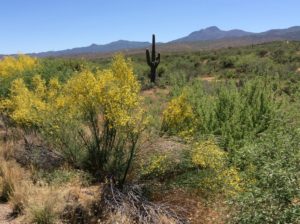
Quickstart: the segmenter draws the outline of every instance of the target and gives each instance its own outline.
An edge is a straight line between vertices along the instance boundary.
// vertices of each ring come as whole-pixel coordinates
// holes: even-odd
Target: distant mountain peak
[[[236,29],[232,30],[224,31],[220,29],[216,26],[212,26],[193,32],[187,36],[176,40],[172,42],[191,42],[198,41],[215,40],[227,38],[240,37],[247,36],[251,34],[253,34],[252,33],[241,30]]]
[[[212,31],[222,31],[216,26],[212,26],[208,27],[204,29],[201,30]]]

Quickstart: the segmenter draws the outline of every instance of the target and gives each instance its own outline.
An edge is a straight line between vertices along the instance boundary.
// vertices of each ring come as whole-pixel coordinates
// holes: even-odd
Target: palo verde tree
[[[65,83],[61,83],[53,77],[48,83],[38,75],[34,76],[31,81],[32,85],[28,86],[21,77],[12,82],[8,97],[0,100],[0,113],[6,114],[18,127],[28,130],[34,129],[59,150],[69,162],[77,167],[82,167],[101,179],[107,176],[112,177],[119,186],[123,185],[129,172],[136,153],[139,136],[145,125],[144,112],[141,106],[140,85],[135,76],[130,62],[121,55],[115,56],[109,69],[98,71],[94,73],[89,70],[85,70],[75,75]]]
[[[155,83],[156,75],[156,70],[160,62],[160,52],[156,57],[155,46],[155,36],[153,33],[152,38],[152,50],[151,55],[150,57],[150,53],[148,49],[146,51],[146,55],[147,63],[151,69],[150,78],[151,82],[154,83]]]

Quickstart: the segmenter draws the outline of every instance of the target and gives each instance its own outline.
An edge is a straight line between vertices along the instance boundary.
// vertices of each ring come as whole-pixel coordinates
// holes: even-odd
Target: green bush
[[[228,69],[226,68],[231,68],[235,67],[235,64],[236,58],[232,56],[227,56],[229,57],[225,57],[221,60],[221,64],[222,68]]]
[[[32,212],[32,223],[41,224],[52,224],[56,223],[57,217],[53,210],[52,205],[48,204],[43,207],[39,208],[35,208]]]
[[[299,148],[300,134],[300,129],[279,123],[267,132],[257,141],[247,145],[237,151],[233,161],[244,172],[244,176],[249,180],[247,188],[238,198],[234,203],[238,212],[235,214],[233,222],[236,223],[298,223],[300,220],[300,205],[299,201],[300,195],[299,187],[300,181],[300,152]]]
[[[219,137],[219,144],[228,151],[243,145],[247,139],[254,139],[258,135],[268,129],[269,125],[275,116],[277,105],[272,88],[273,86],[272,82],[261,78],[248,81],[239,88],[234,82],[216,84],[208,90],[199,82],[194,82],[183,88],[176,87],[174,93],[177,97],[171,101],[164,113],[164,121],[172,119],[179,122],[163,122],[162,130],[173,134],[187,132],[197,136],[214,135]],[[184,99],[181,95],[176,94],[181,91],[185,93]],[[176,106],[174,102],[181,102]],[[188,119],[183,118],[188,117]]]

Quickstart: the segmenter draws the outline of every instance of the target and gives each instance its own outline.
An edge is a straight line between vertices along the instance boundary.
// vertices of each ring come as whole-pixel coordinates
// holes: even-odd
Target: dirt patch
[[[181,150],[186,148],[186,146],[181,139],[174,137],[158,137],[152,140],[145,143],[147,151],[154,152],[176,152],[181,151]]]
[[[146,90],[145,90],[141,93],[143,97],[149,98],[153,100],[157,99],[162,96],[167,96],[169,94],[170,90],[167,88],[163,89],[159,88],[154,88]]]
[[[60,167],[64,164],[64,160],[62,156],[47,148],[48,147],[33,145],[31,145],[27,144],[29,145],[24,145],[18,150],[16,150],[15,154],[15,158],[17,162],[21,164],[23,166],[28,167],[33,166],[39,169],[48,170],[52,170]]]
[[[209,204],[199,196],[195,195],[191,195],[184,191],[180,190],[176,190],[169,192],[163,194],[165,195],[159,195],[162,197],[156,200],[161,203],[165,203],[173,206],[175,211],[180,215],[188,218],[190,224],[223,224],[227,222],[229,212],[230,212],[228,208],[222,199],[214,201]]]
[[[200,80],[204,81],[211,82],[216,80],[216,77],[212,76],[202,76],[204,77],[199,77]]]
[[[11,207],[7,204],[0,204],[0,224],[19,224],[21,223],[16,220],[14,220],[11,216],[12,211]]]
[[[296,72],[300,73],[300,68],[299,68],[295,70],[297,71]]]

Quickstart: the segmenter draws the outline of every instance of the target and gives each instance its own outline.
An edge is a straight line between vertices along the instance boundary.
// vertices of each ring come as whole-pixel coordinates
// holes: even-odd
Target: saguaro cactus
[[[160,60],[160,52],[156,57],[155,48],[155,36],[153,33],[152,38],[152,49],[151,56],[150,58],[150,53],[148,49],[146,49],[146,55],[147,63],[151,69],[150,78],[151,82],[153,82],[154,83],[156,79],[156,71],[158,64],[159,66]]]

